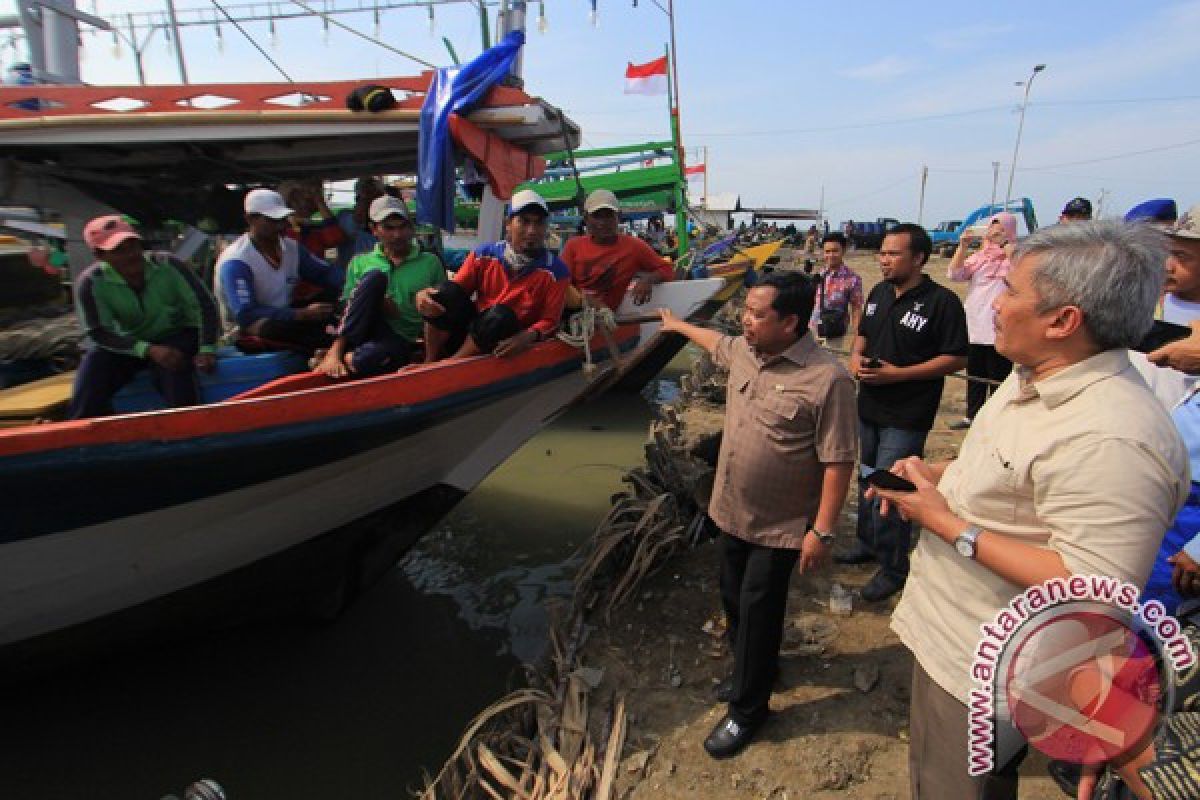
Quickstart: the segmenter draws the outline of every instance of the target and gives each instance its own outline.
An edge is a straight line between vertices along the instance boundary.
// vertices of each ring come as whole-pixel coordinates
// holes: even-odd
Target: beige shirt
[[[1144,586],[1163,536],[1189,493],[1187,452],[1169,417],[1130,363],[1126,350],[1108,350],[1034,384],[1014,371],[979,412],[961,448],[958,459],[949,465],[938,487],[955,514],[993,534],[1056,551],[1072,573],[1110,576]],[[906,587],[892,620],[892,627],[936,684],[967,704],[972,683],[970,668],[982,624],[989,623],[1022,589],[960,554],[939,536],[921,535]]]
[[[805,534],[819,507],[824,464],[853,463],[857,456],[857,411],[854,383],[847,371],[835,358],[817,346],[812,336],[807,334],[781,354],[763,361],[742,337],[722,337],[713,354],[714,362],[729,370],[725,426],[709,513],[714,522],[727,533],[763,546],[800,549]]]

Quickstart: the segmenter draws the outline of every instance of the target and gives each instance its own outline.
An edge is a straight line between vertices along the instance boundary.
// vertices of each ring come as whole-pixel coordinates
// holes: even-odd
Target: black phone
[[[877,469],[865,475],[865,481],[872,486],[890,491],[911,492],[917,490],[915,484],[887,470]]]
[[[868,368],[875,369],[879,368],[883,366],[882,361],[877,357],[869,357],[865,362],[865,366]]]
[[[1134,348],[1137,352],[1148,353],[1154,351],[1174,341],[1185,338],[1190,335],[1192,331],[1190,327],[1155,319],[1150,330]]]

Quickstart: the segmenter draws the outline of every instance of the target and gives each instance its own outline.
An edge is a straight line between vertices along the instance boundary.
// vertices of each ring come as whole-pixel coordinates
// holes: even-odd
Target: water
[[[320,626],[292,621],[254,624],[174,642],[133,648],[0,689],[0,797],[6,800],[159,798],[205,776],[221,782],[231,800],[266,798],[308,799],[401,797],[419,784],[422,769],[437,771],[471,717],[522,681],[521,663],[536,660],[545,646],[545,600],[570,593],[570,557],[607,512],[624,470],[640,462],[651,405],[641,397],[607,395],[564,416],[523,448],[467,498],[334,625]]]

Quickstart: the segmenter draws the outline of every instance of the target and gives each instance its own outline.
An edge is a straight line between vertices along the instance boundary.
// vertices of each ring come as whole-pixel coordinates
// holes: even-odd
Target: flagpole
[[[686,162],[682,145],[678,123],[678,115],[676,101],[677,97],[673,90],[671,75],[674,65],[672,52],[668,45],[663,45],[668,69],[667,89],[669,121],[672,142],[674,147],[674,160],[677,166],[679,178],[674,194],[676,214],[677,258],[684,256],[688,251],[687,230]]]

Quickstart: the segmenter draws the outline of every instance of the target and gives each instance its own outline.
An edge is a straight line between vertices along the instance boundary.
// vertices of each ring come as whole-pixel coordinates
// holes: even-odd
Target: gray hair
[[[1149,226],[1103,221],[1080,221],[1041,229],[1017,245],[1012,257],[1013,264],[1031,254],[1040,258],[1031,280],[1039,298],[1038,313],[1065,305],[1073,305],[1081,309],[1085,327],[1101,350],[1133,347],[1146,335],[1152,325],[1156,306],[1165,280],[1166,243],[1163,235]]]

